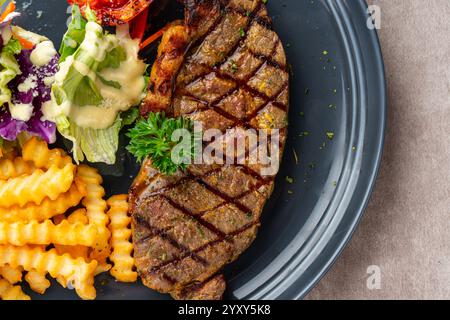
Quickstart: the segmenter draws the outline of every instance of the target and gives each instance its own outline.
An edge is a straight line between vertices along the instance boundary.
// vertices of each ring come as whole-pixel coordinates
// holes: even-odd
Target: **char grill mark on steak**
[[[229,239],[229,237],[245,231],[246,229],[259,222],[250,222],[241,229],[235,230],[231,233],[225,233],[218,229],[207,220],[203,219],[203,216],[218,209],[226,205],[233,205],[238,210],[245,213],[246,216],[250,218],[249,214],[253,211],[244,204],[238,201],[262,187],[271,183],[273,179],[265,179],[250,169],[243,167],[246,174],[252,175],[257,182],[247,190],[235,195],[230,196],[213,187],[211,181],[208,185],[208,177],[222,170],[222,168],[212,170],[205,174],[193,179],[192,177],[183,179],[159,191],[155,192],[152,196],[161,196],[174,208],[186,215],[194,219],[200,224],[210,230],[219,237],[196,250],[200,251],[209,245],[225,240]],[[167,192],[172,190],[175,194],[179,192],[175,189],[186,181],[195,181],[211,192],[218,196],[223,202],[203,212],[194,213],[190,210],[168,197]],[[175,240],[162,230],[156,228],[151,225],[142,217],[138,213],[137,218],[138,225],[144,223],[151,229],[156,231],[145,238],[138,240],[140,242],[147,240],[151,236],[155,234],[163,235],[163,238],[168,240],[173,246],[178,248],[183,252],[189,252],[184,246],[178,244]],[[156,269],[151,270],[156,272]]]
[[[143,273],[153,273],[155,274],[164,267],[180,262],[184,259],[189,257],[195,260],[205,266],[208,266],[209,262],[198,255],[200,253],[204,251],[210,247],[218,244],[224,242],[232,242],[233,238],[250,230],[252,227],[259,226],[260,223],[255,221],[247,224],[237,230],[229,233],[223,238],[217,239],[213,241],[207,243],[200,247],[196,249],[191,251],[187,250],[183,250],[180,256],[174,258],[166,261],[149,269],[144,271]],[[177,243],[168,236],[164,234],[164,238],[171,242]],[[158,236],[162,233],[159,229],[158,231]],[[150,228],[155,229],[152,227],[145,222]],[[179,244],[176,245],[179,246]]]
[[[153,191],[152,193],[146,195],[146,197],[152,197],[162,195],[169,190],[175,189],[176,188],[185,182],[193,180],[198,182],[205,183],[201,181],[223,170],[222,166],[209,170],[201,174],[197,174],[193,172],[192,167],[188,167],[189,176],[187,176],[175,182]],[[245,166],[235,165],[238,167],[246,174],[259,181],[259,187],[270,183],[273,181],[273,177],[265,178],[255,171]],[[233,197],[233,199],[236,199],[246,195],[253,190],[248,190],[250,191],[245,192],[238,197]],[[218,190],[214,190],[214,193],[221,192]],[[226,198],[229,198],[228,194],[223,196]],[[155,177],[152,178],[155,179]]]
[[[228,233],[223,233],[207,221],[200,217],[195,218],[203,225],[207,225],[210,230],[214,230],[215,234],[216,232],[220,236],[216,239],[203,245],[195,250],[190,251],[175,240],[162,230],[151,225],[143,218],[135,214],[136,224],[146,225],[148,229],[153,230],[152,234],[144,238],[134,240],[137,242],[142,242],[153,236],[158,235],[165,239],[172,245],[181,251],[181,255],[171,260],[166,261],[158,265],[153,267],[149,270],[143,272],[155,273],[163,267],[172,264],[176,263],[188,257],[190,257],[207,266],[207,261],[200,258],[197,254],[203,251],[209,247],[224,241],[231,241],[236,236],[245,232],[254,226],[259,224],[259,217],[251,217],[252,219],[256,218],[256,220],[252,221],[235,231]],[[233,204],[248,216],[253,211],[241,203],[222,194],[223,198],[227,198],[228,204]],[[183,213],[189,216],[194,216],[181,206],[171,201],[170,205],[177,209],[181,210]],[[257,190],[252,189],[240,195],[236,199],[242,198],[253,192],[257,192]],[[216,210],[218,208],[212,208],[209,212]],[[166,201],[170,199],[165,197]],[[216,193],[220,193],[217,189]]]
[[[151,232],[151,234],[145,238],[140,239],[139,241],[142,242],[149,239],[151,237],[157,236],[168,242],[174,247],[177,249],[184,255],[188,254],[189,255],[196,260],[201,263],[207,265],[208,263],[207,261],[198,256],[192,251],[188,248],[174,240],[171,236],[162,230],[154,227],[149,224],[145,219],[137,215],[136,219],[139,224],[142,224],[146,226]]]
[[[225,233],[218,229],[208,221],[202,218],[206,213],[214,211],[225,204],[229,204],[233,205],[247,216],[253,211],[238,200],[256,191],[261,187],[272,182],[272,179],[265,179],[249,168],[243,167],[244,171],[259,181],[254,187],[234,197],[230,197],[206,183],[202,180],[209,176],[220,171],[224,167],[219,167],[195,178],[189,177],[184,178],[150,195],[153,196],[161,196],[174,208],[180,211],[185,215],[192,218],[216,234],[218,238],[205,244],[198,248],[192,251],[178,242],[166,232],[151,225],[142,217],[138,214],[135,214],[136,224],[140,225],[145,224],[152,233],[143,238],[134,240],[137,242],[143,242],[156,235],[167,241],[181,252],[181,256],[165,262],[152,268],[149,272],[154,273],[164,266],[172,264],[185,258],[190,257],[207,266],[208,262],[200,258],[196,253],[203,251],[209,246],[216,244],[222,241],[230,241],[231,238],[244,232],[253,226],[260,223],[257,221],[251,221],[239,229],[229,233]],[[207,189],[225,201],[207,211],[194,214],[186,208],[170,199],[166,193],[175,189],[186,181],[195,181],[199,183]]]
[[[179,298],[190,296],[185,294],[176,294],[183,288],[194,288],[190,284],[206,281],[226,264],[234,260],[248,247],[255,237],[262,208],[272,191],[274,177],[262,177],[257,166],[247,164],[230,166],[226,165],[203,168],[191,166],[186,174],[172,180],[157,173],[149,179],[138,176],[130,196],[132,203],[136,263],[145,284],[162,292],[172,292],[173,296]],[[260,120],[265,112],[273,112],[279,120],[285,117],[288,101],[288,76],[283,48],[277,35],[270,29],[270,21],[261,0],[231,0],[227,1],[209,0],[187,0],[187,7],[191,6],[192,15],[186,14],[187,26],[194,30],[191,34],[195,40],[184,64],[177,78],[172,104],[175,117],[181,115],[193,118],[204,115],[203,120],[213,119],[213,127],[219,126],[222,131],[229,128],[263,128]],[[230,46],[220,60],[213,65],[193,62],[193,56],[230,14],[246,19],[243,36]],[[195,224],[209,231],[204,243],[195,234],[189,242],[183,237],[189,230],[186,224],[177,229],[169,223],[163,224],[159,219],[150,223],[148,219],[154,212],[140,208],[147,199],[154,199],[159,197],[178,214],[171,213],[173,218],[180,214],[189,219]],[[221,91],[205,92],[198,97],[187,90],[189,86],[193,87],[196,82],[205,81],[204,86],[216,81]],[[206,195],[207,200],[193,199],[200,203],[193,203],[185,186],[193,186]],[[225,68],[233,58],[241,59],[244,66],[241,72],[231,73]],[[251,106],[244,103],[243,110],[232,110],[233,99],[239,99],[246,96]],[[276,127],[280,129],[283,146],[286,133],[286,122],[277,121]],[[225,181],[240,187],[229,187],[217,180],[223,172],[226,176]],[[201,30],[196,23],[208,16],[212,17]],[[192,99],[192,105],[187,109],[183,102]],[[190,77],[189,68],[194,68],[195,77]],[[244,159],[248,158],[251,150],[245,149]],[[249,15],[243,8],[252,4]],[[271,45],[257,45],[262,39]],[[218,3],[225,3],[227,7],[220,7]],[[235,84],[226,88],[225,83]],[[157,181],[156,185],[147,186]]]
[[[172,283],[178,283],[164,272],[160,273],[159,271],[166,266],[177,264],[187,258],[191,258],[201,264],[207,266],[209,261],[201,258],[198,254],[206,250],[211,246],[217,245],[224,241],[231,241],[241,234],[243,234],[255,226],[259,226],[259,216],[251,216],[252,220],[250,222],[239,229],[229,233],[223,233],[206,220],[201,217],[197,217],[196,221],[202,221],[202,225],[208,225],[209,230],[219,231],[221,235],[216,239],[203,245],[195,250],[191,251],[181,245],[175,240],[161,230],[153,226],[149,225],[147,221],[138,215],[135,214],[136,224],[145,224],[149,229],[154,231],[153,235],[159,235],[172,245],[180,250],[181,254],[173,259],[165,261],[147,270],[141,270],[141,276],[147,274],[160,275],[165,279]],[[229,204],[233,204],[240,209],[245,208],[246,211],[240,211],[248,216],[253,210],[246,208],[244,204],[238,202],[234,199],[228,198]],[[191,216],[191,214],[183,207],[171,202],[170,204],[174,207],[181,210],[185,214]],[[258,192],[257,189],[253,189],[235,198],[240,199],[253,192],[254,193]],[[139,243],[148,240],[149,236],[141,239],[135,239],[134,241]],[[230,256],[229,260],[231,261],[238,257]],[[212,207],[211,212],[217,209]],[[263,196],[265,200],[267,198]]]
[[[163,268],[174,265],[182,264],[185,259],[190,258],[198,262],[199,266],[203,266],[208,267],[209,263],[207,259],[202,258],[199,254],[203,253],[213,246],[227,242],[233,241],[237,237],[242,234],[243,234],[255,226],[259,226],[259,221],[255,221],[246,225],[240,229],[232,233],[228,234],[225,238],[212,241],[193,251],[186,251],[170,260],[165,261],[148,269],[140,270],[140,274],[145,282],[147,276],[161,277],[165,279],[169,279],[172,284],[179,282],[168,276]],[[206,275],[211,275],[215,273],[225,264],[234,260],[235,256],[230,252],[231,254],[221,262],[219,267]],[[169,292],[174,289],[172,286],[167,288],[160,288],[159,290],[163,292]],[[243,251],[240,251],[236,254],[238,255]],[[205,279],[198,279],[198,281],[202,281]]]
[[[224,129],[236,126],[241,126],[245,128],[253,128],[258,129],[250,121],[257,116],[259,112],[269,105],[280,109],[285,113],[287,110],[287,103],[280,103],[277,99],[288,87],[288,75],[286,67],[286,63],[283,56],[280,61],[275,61],[270,57],[275,55],[280,48],[281,42],[277,35],[273,33],[275,40],[270,49],[265,53],[258,53],[253,49],[247,49],[247,53],[260,61],[257,67],[243,79],[237,79],[231,74],[223,71],[224,66],[230,63],[231,58],[246,42],[253,29],[258,29],[262,28],[266,31],[272,32],[269,24],[257,14],[261,11],[262,3],[259,1],[254,11],[247,15],[245,11],[227,8],[225,11],[224,16],[231,11],[249,17],[248,21],[243,31],[244,35],[234,46],[228,53],[223,56],[222,60],[218,63],[222,67],[210,66],[205,64],[193,62],[194,64],[201,65],[204,72],[189,82],[185,84],[183,89],[176,89],[175,96],[181,96],[188,97],[204,106],[197,108],[192,112],[182,113],[175,111],[175,115],[180,115],[192,117],[196,120],[196,115],[209,110],[213,110],[224,118],[233,122]],[[219,107],[219,104],[241,89],[248,91],[252,96],[260,98],[266,102],[242,119]],[[195,95],[185,90],[191,85],[202,80],[209,75],[214,75],[216,79],[234,81],[237,85],[215,99],[211,102]],[[284,82],[277,91],[270,96],[260,91],[249,85],[249,81],[257,75],[263,68],[272,68],[276,71],[281,72],[285,77]],[[210,30],[202,37],[198,41],[201,43],[219,26],[223,19],[217,19]]]

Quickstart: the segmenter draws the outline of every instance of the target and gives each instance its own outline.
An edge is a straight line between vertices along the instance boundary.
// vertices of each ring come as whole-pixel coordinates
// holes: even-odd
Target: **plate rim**
[[[344,59],[348,65],[351,90],[355,90],[349,103],[352,121],[350,139],[344,151],[346,159],[341,171],[350,170],[350,175],[345,176],[341,187],[339,182],[336,192],[341,188],[341,194],[334,199],[330,200],[328,204],[342,205],[323,214],[315,229],[319,227],[323,230],[313,232],[306,251],[301,245],[286,262],[257,287],[250,291],[243,289],[239,298],[252,300],[293,299],[302,299],[307,295],[332,267],[349,243],[367,208],[380,170],[385,138],[387,101],[385,67],[380,42],[376,29],[371,30],[367,29],[368,7],[366,0],[345,0],[341,1],[331,0],[320,0],[338,29],[339,42],[343,42]],[[291,245],[300,244],[293,239]],[[362,152],[366,147],[370,152]],[[371,104],[378,107],[370,109]],[[369,114],[374,117],[369,119]],[[372,73],[366,73],[367,69]]]
[[[352,224],[348,226],[348,232],[341,242],[337,246],[335,252],[329,258],[318,273],[315,278],[311,280],[305,288],[299,290],[294,297],[297,300],[302,299],[316,287],[316,286],[325,276],[335,264],[349,244],[355,233],[365,214],[371,198],[380,172],[386,136],[387,112],[387,84],[384,60],[379,36],[377,30],[373,28],[372,32],[367,33],[375,50],[377,70],[379,88],[380,92],[379,99],[380,119],[379,127],[381,135],[378,138],[375,144],[376,154],[372,155],[375,160],[375,165],[372,170],[368,183],[368,187],[365,193],[363,200]],[[368,8],[367,0],[359,0],[358,4],[361,10],[367,12]],[[325,0],[329,2],[334,0]]]

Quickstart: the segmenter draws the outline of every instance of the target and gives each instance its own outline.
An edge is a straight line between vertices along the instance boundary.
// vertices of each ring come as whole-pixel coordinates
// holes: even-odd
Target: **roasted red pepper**
[[[67,0],[72,4],[78,4],[83,12],[88,5],[95,13],[99,21],[104,25],[114,26],[123,23],[127,23],[137,16],[142,12],[147,9],[150,4],[154,0]]]
[[[141,40],[142,41],[144,35],[147,27],[148,13],[148,8],[143,11],[130,22],[130,34],[132,38]]]

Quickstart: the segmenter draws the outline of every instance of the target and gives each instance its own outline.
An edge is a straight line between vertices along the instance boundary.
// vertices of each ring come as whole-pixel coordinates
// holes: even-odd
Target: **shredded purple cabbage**
[[[56,138],[56,127],[53,122],[41,120],[42,116],[41,108],[44,102],[49,101],[51,97],[51,87],[45,84],[44,79],[50,77],[54,76],[58,68],[59,55],[53,57],[49,64],[41,67],[37,67],[31,63],[30,56],[32,50],[23,50],[16,57],[21,70],[21,74],[11,81],[8,85],[12,93],[12,103],[21,104],[33,104],[33,115],[27,122],[13,119],[10,114],[8,108],[4,106],[0,111],[0,136],[7,140],[15,140],[18,134],[25,131],[31,134],[40,136],[49,143],[55,142]],[[30,79],[35,83],[27,92],[20,92],[17,87],[24,82]]]
[[[28,125],[25,122],[13,119],[9,112],[6,108],[2,108],[0,112],[0,135],[3,139],[7,140],[12,141],[16,139],[18,134],[28,129]]]
[[[40,110],[33,115],[27,123],[28,128],[27,131],[32,134],[40,136],[41,138],[45,140],[49,143],[54,143],[56,139],[56,126],[54,122],[48,121],[41,121],[42,114]]]

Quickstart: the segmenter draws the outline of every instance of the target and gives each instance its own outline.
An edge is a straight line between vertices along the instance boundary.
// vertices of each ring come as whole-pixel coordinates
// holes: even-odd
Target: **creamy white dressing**
[[[144,98],[145,80],[143,76],[146,66],[144,62],[140,60],[138,56],[139,46],[139,41],[131,39],[128,33],[128,29],[121,27],[117,29],[117,36],[111,35],[107,35],[100,39],[94,34],[102,32],[102,28],[94,22],[88,22],[86,29],[86,37],[81,46],[98,61],[103,61],[107,52],[119,45],[125,49],[126,53],[126,60],[121,62],[118,68],[107,68],[99,72],[99,76],[108,81],[114,81],[120,85],[120,89],[104,84],[99,78],[96,73],[83,63],[73,59],[73,56],[68,57],[64,62],[60,64],[60,69],[55,77],[55,84],[62,83],[64,80],[70,67],[73,66],[77,71],[93,80],[103,99],[102,103],[98,106],[77,106],[67,101],[60,105],[44,105],[42,108],[44,118],[51,120],[56,118],[61,113],[67,116],[79,126],[84,128],[103,129],[110,127],[116,119],[119,112],[128,110],[129,108],[138,104]]]
[[[101,26],[94,22],[88,22],[86,25],[86,31],[85,38],[80,47],[80,48],[84,50],[98,61],[102,61],[105,56],[105,49],[104,39],[102,38],[102,34],[103,30]]]
[[[130,107],[139,103],[144,98],[145,80],[143,76],[142,76],[145,71],[146,67],[145,63],[138,58],[139,46],[139,41],[131,39],[128,32],[128,25],[123,25],[117,28],[117,32],[120,45],[125,49],[127,58],[120,65],[118,69],[110,68],[105,69],[100,72],[100,76],[111,81],[118,82],[122,88],[118,89],[113,87],[104,85],[100,88],[101,95],[108,99],[121,101],[126,100],[127,104],[126,110]]]
[[[86,76],[90,77],[94,82],[96,77],[96,76],[95,72],[90,69],[87,65],[80,61],[76,60],[75,59],[72,63],[72,64],[78,72],[85,76]]]
[[[33,105],[31,104],[16,104],[10,103],[9,106],[10,113],[12,118],[18,120],[24,121],[28,121],[31,117],[33,113]]]
[[[60,107],[58,106],[57,106],[50,100],[45,102],[44,102],[41,107],[42,117],[41,116],[41,121],[52,120],[56,119],[59,113],[60,115],[59,109],[56,109]]]
[[[35,88],[36,88],[37,84],[37,77],[34,75],[27,77],[24,82],[19,84],[18,87],[18,91],[23,93]]]
[[[37,44],[31,53],[30,58],[31,62],[36,66],[44,66],[48,64],[57,53],[54,47],[52,42],[48,40],[41,42]]]
[[[74,48],[76,48],[78,43],[74,40],[72,39],[68,39],[67,43],[66,43],[69,47]]]
[[[50,77],[45,77],[43,80],[44,84],[49,87],[54,83],[55,79],[55,77],[53,76],[48,76]]]
[[[41,120],[44,121],[48,120],[49,121],[56,122],[57,118],[61,115],[64,115],[68,116],[72,107],[71,103],[67,100],[62,103],[63,104],[58,105],[55,101],[55,99],[52,92],[51,96],[51,100],[48,101],[42,104],[41,109],[42,115]]]

